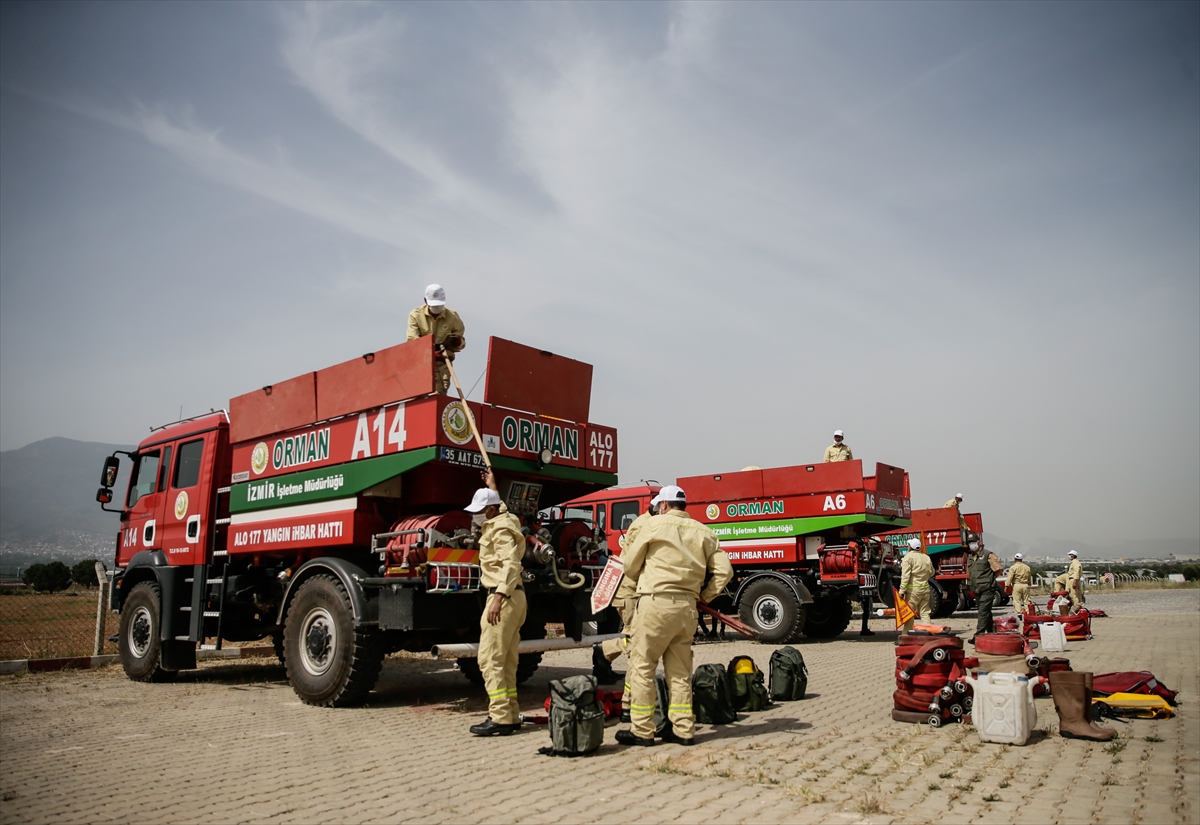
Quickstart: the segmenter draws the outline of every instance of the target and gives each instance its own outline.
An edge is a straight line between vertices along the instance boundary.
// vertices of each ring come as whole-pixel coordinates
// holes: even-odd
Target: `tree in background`
[[[83,586],[92,587],[98,585],[95,570],[95,565],[98,559],[87,559],[77,563],[71,567],[70,572],[71,581]]]
[[[66,589],[70,585],[72,578],[71,570],[63,562],[53,561],[47,564],[33,564],[24,573],[22,577],[23,582],[38,592],[53,592]]]

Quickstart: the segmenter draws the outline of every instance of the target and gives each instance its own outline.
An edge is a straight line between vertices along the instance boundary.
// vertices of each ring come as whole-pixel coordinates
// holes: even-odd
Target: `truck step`
[[[217,493],[220,494],[227,494],[231,491],[231,487],[221,487],[223,488],[218,488]]]
[[[213,551],[213,557],[223,557],[228,556],[228,552],[223,550],[219,551]]]
[[[231,518],[224,518],[215,520],[215,525],[219,526],[223,525],[227,525],[231,523]]]
[[[175,640],[180,641],[189,641],[190,637],[187,635],[183,635],[181,636],[177,636],[176,635]]]
[[[191,612],[192,608],[191,606],[181,606],[179,609],[184,612]]]
[[[223,584],[225,579],[219,578],[214,579],[206,579],[206,583],[211,585],[212,584]]]
[[[217,644],[201,644],[199,647],[200,650],[217,650],[218,648]]]
[[[220,616],[219,611],[204,611],[203,616],[206,618],[216,618]]]

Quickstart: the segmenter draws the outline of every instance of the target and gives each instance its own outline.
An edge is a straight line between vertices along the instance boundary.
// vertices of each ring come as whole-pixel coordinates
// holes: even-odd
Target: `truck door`
[[[610,531],[608,544],[611,551],[624,547],[625,532],[647,505],[636,499],[634,500],[614,501],[611,506],[609,523]]]
[[[205,525],[210,496],[205,492],[211,473],[201,473],[205,465],[206,449],[206,436],[184,439],[175,445],[174,465],[170,469],[170,484],[163,501],[164,513],[162,528],[162,541],[171,564],[202,564],[205,560]]]
[[[167,474],[164,459],[169,465],[172,448],[166,444],[137,454],[131,475],[121,540],[121,551],[117,562],[125,565],[136,552],[162,548],[161,531]]]

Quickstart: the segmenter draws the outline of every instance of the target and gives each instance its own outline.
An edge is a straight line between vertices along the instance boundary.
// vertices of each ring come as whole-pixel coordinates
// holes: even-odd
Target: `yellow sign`
[[[899,591],[893,586],[895,609],[895,618],[897,630],[907,623],[907,622],[916,618],[916,614],[904,599],[900,595]]]

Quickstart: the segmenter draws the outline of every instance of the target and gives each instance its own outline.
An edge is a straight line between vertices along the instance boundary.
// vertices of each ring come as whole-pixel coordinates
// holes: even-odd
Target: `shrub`
[[[71,583],[71,569],[59,561],[53,561],[47,564],[33,564],[24,573],[22,577],[23,582],[39,592],[53,592],[66,589]]]
[[[98,560],[94,559],[88,559],[79,562],[72,566],[70,572],[71,581],[83,586],[93,587],[98,584],[95,572],[95,565]]]

